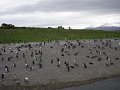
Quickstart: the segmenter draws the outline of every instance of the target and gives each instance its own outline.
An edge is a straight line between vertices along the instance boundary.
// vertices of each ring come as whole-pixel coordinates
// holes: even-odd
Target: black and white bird
[[[30,81],[28,77],[25,77],[24,80],[25,82],[29,82]]]
[[[4,79],[5,77],[5,73],[3,73],[2,72],[1,79]]]
[[[87,65],[84,63],[83,62],[84,68],[87,68]]]
[[[13,63],[13,67],[16,67],[16,65],[17,64]]]
[[[5,70],[8,74],[9,71],[8,66],[5,66]]]

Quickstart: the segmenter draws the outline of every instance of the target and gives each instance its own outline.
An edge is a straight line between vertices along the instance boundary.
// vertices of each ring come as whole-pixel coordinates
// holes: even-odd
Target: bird
[[[4,61],[4,57],[2,57],[2,61]]]
[[[119,44],[120,46],[120,41]]]
[[[15,53],[18,54],[17,50]]]
[[[9,48],[9,50],[12,50],[12,48]]]
[[[57,66],[58,67],[60,67],[61,61],[59,59]]]
[[[115,60],[119,60],[119,58],[115,58]]]
[[[71,67],[67,66],[67,71],[70,72],[70,68]]]
[[[5,66],[5,70],[8,74],[9,71],[8,66]]]
[[[13,63],[13,67],[16,67],[16,65],[17,64]]]
[[[110,67],[108,66],[110,65],[106,64],[107,67]]]
[[[13,74],[13,80],[14,82],[16,78],[16,74]]]
[[[36,56],[34,56],[34,60],[37,60]]]
[[[32,64],[35,65],[35,63],[36,62],[32,61]]]
[[[92,65],[93,63],[94,62],[90,62],[88,63]]]
[[[69,66],[73,69],[74,69],[74,66]]]
[[[98,61],[101,61],[102,59],[103,58],[98,58]]]
[[[27,64],[24,65],[26,66],[24,67],[29,68],[29,65]]]
[[[23,52],[22,56],[23,54],[23,58],[25,58],[25,54]]]
[[[113,65],[113,62],[111,62],[110,65]]]
[[[76,63],[76,60],[73,60],[74,64]]]
[[[51,64],[53,64],[53,58],[51,61]]]
[[[41,69],[42,68],[42,64],[40,63],[38,63],[39,68]]]
[[[29,78],[27,77],[25,77],[24,80],[25,82],[29,82]]]
[[[33,69],[33,67],[30,67],[30,71],[34,70]]]
[[[84,63],[83,62],[84,68],[87,68],[87,65]]]
[[[1,79],[4,79],[5,77],[5,73],[2,73]]]

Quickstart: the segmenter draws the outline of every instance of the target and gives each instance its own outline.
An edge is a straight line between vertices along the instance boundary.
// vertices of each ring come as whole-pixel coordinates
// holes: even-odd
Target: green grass
[[[75,40],[82,39],[95,39],[93,38],[97,39],[110,38],[120,38],[120,31],[107,31],[95,30],[97,31],[93,30],[66,30],[50,29],[0,29],[0,43],[11,43],[26,42],[41,42],[45,41],[58,40],[62,40],[66,38],[67,39]]]

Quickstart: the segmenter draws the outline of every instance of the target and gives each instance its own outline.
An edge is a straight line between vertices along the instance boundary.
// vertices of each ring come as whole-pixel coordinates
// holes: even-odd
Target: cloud
[[[19,25],[24,26],[56,26],[60,25],[67,26],[65,27],[71,26],[75,28],[84,28],[91,25],[97,26],[105,23],[118,24],[120,21],[120,4],[119,6],[120,0],[3,0],[6,2],[1,2],[0,5],[0,23],[4,22],[8,23],[12,23],[19,26]]]
[[[34,13],[28,14],[24,13],[26,14],[22,14],[6,15],[2,16],[1,22],[10,23],[11,23],[18,26],[31,26],[42,27],[53,26],[55,27],[61,25],[66,27],[71,26],[73,28],[83,28],[87,27],[91,25],[98,26],[105,23],[116,23],[116,24],[118,23],[120,18],[120,14],[112,14],[100,15],[91,13],[83,12],[55,12],[57,13],[53,12],[38,12]]]
[[[110,13],[119,13],[120,11],[119,7],[120,8],[119,2],[120,4],[120,0],[42,0],[38,1],[38,0],[36,2],[31,4],[31,3],[20,5],[16,7],[10,9],[6,11],[1,12],[1,14],[5,14],[9,13],[7,14],[18,13],[25,13],[40,12],[67,12],[65,11],[74,12],[85,11],[102,12],[107,13],[105,12]]]

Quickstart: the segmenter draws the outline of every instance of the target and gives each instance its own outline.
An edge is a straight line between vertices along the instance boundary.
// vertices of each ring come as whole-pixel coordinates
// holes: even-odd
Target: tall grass
[[[67,39],[75,40],[80,39],[96,39],[111,38],[120,38],[120,31],[109,31],[93,30],[67,30],[51,29],[0,29],[0,42],[3,43],[9,43],[24,42],[41,42],[45,41],[58,40],[62,40],[66,38]]]

